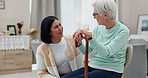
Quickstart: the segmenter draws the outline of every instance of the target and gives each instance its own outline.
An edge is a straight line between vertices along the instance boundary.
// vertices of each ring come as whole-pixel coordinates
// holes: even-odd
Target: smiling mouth
[[[61,34],[63,34],[63,32],[58,33]]]

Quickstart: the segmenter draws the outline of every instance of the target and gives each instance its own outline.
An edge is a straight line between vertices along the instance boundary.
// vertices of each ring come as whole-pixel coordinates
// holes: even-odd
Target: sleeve
[[[47,69],[45,65],[43,57],[41,56],[37,53],[36,56],[37,66],[38,70],[37,70],[39,78],[59,78],[57,77],[56,77],[50,74]]]
[[[103,45],[101,44],[95,39],[90,40],[90,44],[93,48],[94,46],[94,49],[97,51],[95,52],[99,51],[98,54],[105,57],[108,57],[114,54],[120,50],[125,44],[127,44],[128,39],[129,35],[129,30],[128,29],[126,30],[127,29],[122,29],[114,39],[110,41],[111,42],[106,45]]]
[[[82,67],[83,65],[83,54],[79,52],[79,51],[75,46],[75,51],[78,51],[75,53],[79,53],[78,52],[80,53],[76,56],[76,64],[78,69]]]
[[[85,44],[81,44],[78,48],[79,49],[81,53],[85,54],[85,50],[86,46],[85,48],[86,45]],[[89,45],[88,52],[91,53],[92,52],[94,48],[92,46],[91,47],[89,43]]]
[[[75,56],[75,58],[77,69],[82,67],[83,61],[83,56],[81,52],[80,54],[80,52],[75,46],[75,42],[73,38],[71,37],[73,36],[70,36],[66,38],[66,39],[73,48],[74,50],[73,49]]]
[[[57,77],[53,76],[49,74],[48,74],[43,78],[59,78]]]
[[[85,41],[83,41],[83,45],[82,43],[78,48],[79,49],[81,53],[85,54],[85,50],[86,46],[85,48],[86,44],[85,46]],[[93,52],[94,48],[94,47],[90,45],[91,44],[89,39],[89,45],[88,51],[89,53]],[[98,27],[101,27],[99,26],[98,26],[94,29],[93,29],[92,33],[94,37],[94,33],[96,33],[98,29]],[[92,40],[92,39],[91,38],[91,40]]]

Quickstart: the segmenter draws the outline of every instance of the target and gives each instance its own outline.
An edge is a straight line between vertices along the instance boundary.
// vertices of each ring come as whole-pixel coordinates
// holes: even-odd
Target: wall
[[[30,8],[29,10],[30,5],[29,7],[30,0],[5,0],[5,9],[0,9],[0,31],[5,30],[7,29],[7,25],[16,25],[16,29],[17,27],[16,23],[17,24],[19,22],[24,21],[24,25],[22,29],[22,34],[27,34],[30,28]]]
[[[138,19],[138,15],[141,14],[148,14],[148,5],[147,7],[148,0],[119,0],[119,20],[126,24],[129,28],[132,35],[133,34],[137,34],[137,26],[138,22],[137,24]]]
[[[15,24],[21,21],[24,21],[24,25],[22,31],[23,34],[27,34],[28,30],[29,32],[30,24],[30,17],[29,6],[30,8],[29,4],[30,0],[5,0],[5,4],[6,4],[4,11],[3,9],[0,9],[0,31],[5,30],[7,29],[7,25],[17,25]],[[131,32],[131,34],[136,34],[137,32],[137,27],[138,15],[141,14],[148,14],[148,5],[147,7],[148,0],[119,0],[119,20],[126,24],[129,28]]]

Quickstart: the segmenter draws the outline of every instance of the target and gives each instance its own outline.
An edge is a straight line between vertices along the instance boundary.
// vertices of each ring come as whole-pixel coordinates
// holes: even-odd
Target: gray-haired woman
[[[85,36],[90,40],[89,43],[90,43],[89,48],[89,52],[95,51],[94,54],[89,63],[88,72],[88,77],[91,78],[121,78],[124,69],[124,65],[126,60],[126,53],[127,45],[129,34],[129,29],[124,25],[118,21],[116,21],[116,16],[117,6],[114,0],[96,0],[96,1],[93,6],[94,7],[94,11],[93,15],[94,17],[97,21],[99,25],[99,26],[96,27],[92,33],[82,30],[77,30],[74,34],[73,36],[74,38],[77,42],[77,46],[82,53],[85,53],[84,46],[82,43],[83,36]],[[73,72],[71,72],[61,78],[84,78],[84,67]]]

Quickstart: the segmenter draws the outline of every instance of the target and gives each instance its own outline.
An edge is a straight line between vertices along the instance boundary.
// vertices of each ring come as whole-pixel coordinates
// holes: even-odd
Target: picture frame
[[[138,30],[137,34],[140,35],[148,35],[148,14],[140,14],[138,17],[138,25],[137,30]]]
[[[0,9],[5,9],[5,1],[0,1]]]
[[[16,29],[15,25],[7,25],[8,34],[11,35],[16,35]]]

